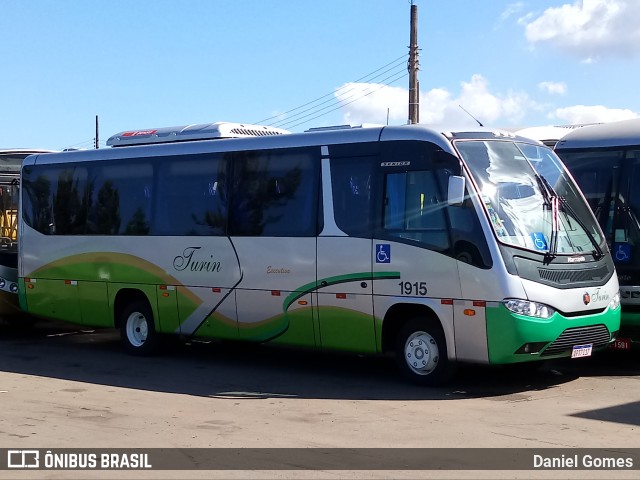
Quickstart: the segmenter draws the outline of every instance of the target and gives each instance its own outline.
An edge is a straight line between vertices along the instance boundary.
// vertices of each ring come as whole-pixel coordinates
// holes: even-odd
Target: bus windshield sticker
[[[544,251],[548,250],[548,245],[543,233],[541,232],[534,232],[530,234],[535,248],[540,251]]]

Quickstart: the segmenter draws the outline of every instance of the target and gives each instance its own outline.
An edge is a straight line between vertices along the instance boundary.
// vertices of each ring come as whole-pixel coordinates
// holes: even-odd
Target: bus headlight
[[[6,284],[6,281],[2,278],[0,278],[0,288],[4,288]]]
[[[620,294],[621,293],[617,292],[609,303],[609,305],[608,305],[610,309],[617,309],[620,305]]]
[[[549,318],[555,313],[555,309],[544,304],[525,300],[515,299],[508,299],[503,302],[506,308],[512,312],[517,314],[540,318]]]

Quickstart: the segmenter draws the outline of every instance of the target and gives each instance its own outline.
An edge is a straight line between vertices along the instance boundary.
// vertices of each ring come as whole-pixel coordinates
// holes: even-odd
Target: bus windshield
[[[551,255],[593,253],[601,256],[602,236],[596,222],[573,182],[566,174],[559,160],[549,148],[539,145],[498,140],[484,141],[457,141],[456,147],[467,164],[479,188],[479,193],[498,239],[503,243]]]
[[[640,242],[640,221],[636,213],[640,210],[640,190],[635,187],[640,179],[640,149],[632,148],[621,148],[568,152],[561,152],[562,158],[572,170],[575,178],[579,183],[598,221],[614,251],[614,256],[618,268],[626,274],[628,270],[632,269],[638,258],[633,251]]]

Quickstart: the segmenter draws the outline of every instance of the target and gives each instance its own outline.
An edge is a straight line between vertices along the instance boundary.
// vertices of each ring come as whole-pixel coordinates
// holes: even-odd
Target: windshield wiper
[[[547,252],[545,252],[545,262],[550,263],[557,255],[558,220],[558,207],[559,209],[558,197],[553,189],[549,184],[547,180],[543,177],[534,169],[534,175],[540,191],[543,197],[545,206],[551,210],[552,219],[550,240]]]
[[[560,203],[562,207],[578,224],[583,230],[592,244],[595,249],[591,252],[597,261],[605,255],[602,249],[597,241],[586,225],[573,209],[564,197],[559,197]]]
[[[549,204],[552,212],[552,229],[550,245],[547,253],[549,260],[554,259],[557,253],[558,219],[558,215],[561,207],[567,213],[575,220],[585,233],[594,248],[591,253],[597,261],[604,256],[604,252],[597,241],[584,222],[576,213],[565,198],[558,195],[545,177],[536,172],[536,180],[545,200],[545,204]]]

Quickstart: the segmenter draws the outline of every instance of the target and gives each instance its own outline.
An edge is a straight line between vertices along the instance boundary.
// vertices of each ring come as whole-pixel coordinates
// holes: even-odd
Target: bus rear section
[[[487,130],[451,133],[418,126],[340,129],[249,138],[170,142],[154,137],[150,144],[31,158],[22,171],[20,258],[20,304],[30,313],[89,326],[119,328],[124,347],[136,354],[153,353],[162,334],[280,344],[367,354],[393,354],[403,375],[415,383],[434,385],[449,379],[457,362],[489,364],[520,363],[550,358],[587,356],[610,343],[619,328],[618,285],[610,255],[596,221],[552,152],[543,146]]]

